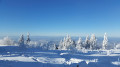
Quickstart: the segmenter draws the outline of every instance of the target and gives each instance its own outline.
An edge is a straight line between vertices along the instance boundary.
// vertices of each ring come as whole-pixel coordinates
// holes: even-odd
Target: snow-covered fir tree
[[[107,34],[105,32],[104,37],[104,38],[102,46],[103,49],[106,49],[108,42]]]
[[[96,49],[96,42],[97,40],[95,35],[93,34],[92,33],[90,40],[90,49]]]
[[[79,44],[82,44],[82,40],[80,36],[77,43]]]
[[[56,50],[56,44],[53,44],[53,50]]]
[[[116,44],[114,42],[114,48],[116,51],[117,47],[116,49]]]
[[[82,49],[82,40],[80,36],[77,42],[76,49],[78,50]]]
[[[50,44],[48,50],[55,50],[56,48],[56,44]]]
[[[27,37],[26,44],[30,43],[31,39],[30,38],[30,34],[28,32]]]
[[[49,41],[49,43],[48,41],[46,45],[47,49],[48,50],[55,50],[56,49],[56,45],[54,41]]]
[[[85,49],[90,49],[90,45],[89,34],[86,38],[84,45]]]
[[[25,47],[24,40],[24,36],[22,34],[19,40],[19,46],[21,47]]]
[[[75,40],[74,42],[68,34],[67,37],[64,37],[64,40],[60,42],[58,49],[62,50],[66,50],[69,49],[67,50],[75,48],[76,44],[75,46]]]
[[[18,45],[16,44],[15,44],[14,40],[10,39],[7,35],[7,37],[5,37],[2,39],[0,39],[0,45]]]

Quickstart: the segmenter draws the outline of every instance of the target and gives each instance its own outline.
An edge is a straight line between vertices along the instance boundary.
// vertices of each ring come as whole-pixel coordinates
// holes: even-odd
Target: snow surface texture
[[[2,47],[1,45],[0,50],[1,50],[0,55],[0,67],[95,67],[93,66],[100,67],[119,67],[120,65],[120,60],[119,62],[120,54],[120,50],[92,50],[94,51],[88,50],[82,50],[78,52],[72,52],[69,50],[62,51],[58,50],[40,50],[36,48],[27,48],[23,50],[16,46],[4,46]]]

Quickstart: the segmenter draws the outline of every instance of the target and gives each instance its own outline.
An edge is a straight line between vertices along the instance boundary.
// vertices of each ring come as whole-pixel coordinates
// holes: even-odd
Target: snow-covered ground
[[[63,50],[65,51],[55,50],[39,50],[39,48],[30,48],[22,49],[16,46],[4,46],[0,47],[0,67],[119,67],[120,65],[120,50],[92,50],[94,51],[89,50],[73,51]]]

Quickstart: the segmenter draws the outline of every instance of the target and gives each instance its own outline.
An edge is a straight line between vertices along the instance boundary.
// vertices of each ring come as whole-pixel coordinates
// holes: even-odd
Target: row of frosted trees
[[[58,47],[54,44],[52,47],[51,43],[49,46],[49,42],[46,46],[45,44],[46,47],[44,48],[50,47],[48,48],[52,49],[56,50],[54,49],[65,50],[75,49],[79,50],[84,49],[88,49],[92,50],[101,49],[99,48],[98,48],[97,44],[97,40],[95,35],[93,34],[92,34],[90,39],[88,35],[85,40],[86,41],[82,41],[82,39],[80,36],[77,42],[71,39],[71,38],[68,34],[66,38],[65,36],[64,39],[60,41],[60,43]],[[27,37],[27,38],[28,39],[24,40],[24,36],[22,34],[19,40],[19,46],[22,47],[26,47],[27,45],[31,46],[29,45],[31,42],[30,35],[28,32]],[[104,39],[102,45],[102,49],[106,49],[108,42],[107,35],[105,32],[104,37]],[[43,44],[42,47],[44,46]]]
[[[86,41],[82,41],[82,39],[80,36],[79,38],[77,42],[77,43],[71,39],[71,38],[68,34],[67,37],[66,36],[63,41],[62,39],[61,41],[58,48],[61,50],[68,50],[76,48],[78,50],[84,49],[88,49],[93,50],[99,49],[101,48],[98,48],[97,44],[97,40],[95,35],[93,34],[92,33],[90,40],[88,35],[85,40]],[[107,35],[106,32],[104,35],[104,39],[102,44],[102,48],[101,49],[106,49],[108,42]]]
[[[25,40],[23,35],[21,35],[18,43],[19,45],[19,47],[24,48],[39,48],[43,50],[55,50],[56,49],[56,45],[52,43],[52,45],[50,42],[44,43],[40,42],[40,43],[36,41],[31,41],[29,32],[27,35],[27,39]]]

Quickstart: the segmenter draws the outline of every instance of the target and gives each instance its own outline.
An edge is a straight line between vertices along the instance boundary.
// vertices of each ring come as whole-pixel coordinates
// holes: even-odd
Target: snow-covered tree
[[[5,37],[2,39],[0,39],[0,45],[18,45],[16,44],[15,44],[14,40],[10,39],[7,35],[7,37]]]
[[[82,40],[80,36],[77,43],[80,44],[82,43]]]
[[[76,44],[75,45],[75,40],[74,42],[68,34],[67,37],[64,37],[64,40],[60,42],[58,49],[62,50],[66,50],[69,49],[67,50],[75,48]]]
[[[19,40],[19,46],[21,47],[25,47],[24,40],[24,36],[22,34]]]
[[[104,38],[102,46],[103,49],[106,49],[108,42],[107,34],[105,32],[104,37]]]
[[[48,50],[55,50],[56,48],[56,44],[51,44],[48,46]]]
[[[53,50],[56,50],[56,44],[53,44]]]
[[[115,42],[114,45],[114,49],[117,49],[116,46]]]
[[[31,40],[29,36],[30,36],[29,32],[27,35],[27,38],[26,43],[28,44]]]
[[[86,38],[84,45],[85,49],[90,49],[90,45],[89,34]]]
[[[31,48],[35,48],[40,47],[40,43],[36,41],[29,41],[31,42],[27,43],[27,47]]]
[[[115,46],[116,49],[120,49],[120,43]]]
[[[97,40],[95,35],[93,34],[92,33],[90,40],[90,49],[96,49],[96,42]]]
[[[82,40],[80,36],[77,42],[76,49],[78,50],[82,49]]]

